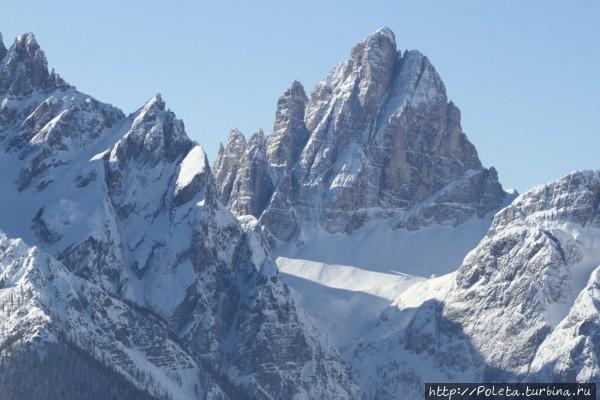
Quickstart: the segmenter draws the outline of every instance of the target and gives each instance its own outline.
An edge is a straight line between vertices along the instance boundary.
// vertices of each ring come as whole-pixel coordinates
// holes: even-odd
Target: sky
[[[34,32],[52,67],[78,89],[102,101],[116,105],[130,114],[156,93],[161,93],[168,105],[185,123],[188,134],[205,148],[212,162],[220,142],[226,141],[229,130],[235,126],[248,135],[262,128],[268,133],[272,128],[277,100],[296,78],[303,83],[308,93],[333,65],[349,57],[351,46],[383,25],[394,30],[400,50],[417,49],[427,55],[445,82],[449,98],[461,108],[463,129],[477,148],[484,166],[496,166],[503,186],[523,191],[577,169],[600,169],[600,1],[503,0],[458,1],[280,1],[115,1],[87,2],[64,0],[57,2],[4,0],[0,6],[0,31],[9,45],[19,33]]]

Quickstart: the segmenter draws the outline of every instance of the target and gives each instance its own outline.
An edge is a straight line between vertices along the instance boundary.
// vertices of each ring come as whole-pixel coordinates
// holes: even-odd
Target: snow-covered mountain
[[[348,60],[339,64],[319,83],[308,98],[301,84],[295,81],[278,101],[273,132],[267,136],[261,131],[247,139],[237,128],[231,131],[227,144],[221,147],[213,171],[221,198],[247,228],[263,233],[273,248],[280,268],[298,303],[331,335],[335,343],[349,344],[349,336],[358,337],[390,303],[388,282],[402,281],[393,294],[421,279],[454,271],[489,228],[493,214],[510,201],[511,196],[501,188],[495,169],[483,167],[475,149],[461,129],[459,109],[447,98],[444,84],[427,57],[416,51],[399,51],[392,30],[382,28],[355,45]],[[332,285],[327,276],[344,275],[343,284]],[[371,288],[383,285],[374,291],[365,291],[364,279],[369,280]],[[348,336],[347,326],[354,326],[353,334]],[[353,315],[371,316],[356,319]],[[389,294],[381,297],[373,292]]]
[[[471,251],[457,271],[446,276],[417,283],[401,294],[392,306],[382,314],[376,328],[356,344],[348,354],[352,358],[356,376],[369,399],[392,399],[422,395],[422,384],[427,381],[489,382],[494,381],[573,382],[599,382],[600,366],[598,362],[600,330],[600,291],[600,172],[584,171],[567,175],[555,182],[537,187],[520,196],[496,215],[489,231],[479,245]]]
[[[459,109],[448,100],[442,81],[426,57],[415,51],[398,51],[393,33],[384,27],[354,46],[349,59],[335,67],[308,97],[297,81],[279,100],[272,134],[256,133],[248,139],[238,130],[232,130],[226,145],[221,147],[213,171],[221,197],[247,230],[263,233],[277,257],[277,264],[299,307],[327,334],[353,367],[354,376],[367,399],[385,400],[422,397],[424,382],[555,381],[599,381],[598,284],[600,211],[600,172],[577,172],[516,197],[502,189],[495,170],[482,167],[475,149],[461,130]]]
[[[354,46],[349,59],[335,67],[308,97],[298,81],[278,100],[273,133],[259,132],[248,138],[234,129],[211,169],[202,147],[188,138],[184,126],[158,94],[130,115],[79,92],[48,68],[45,56],[32,34],[20,35],[9,49],[0,42],[0,248],[0,388],[5,399],[294,399],[360,399],[377,400],[421,398],[425,381],[600,381],[600,172],[575,172],[517,197],[504,191],[493,168],[484,168],[460,126],[460,111],[447,97],[443,83],[428,59],[417,51],[398,51],[394,34],[384,27]]]
[[[16,399],[71,398],[273,399],[352,399],[360,397],[337,350],[298,313],[287,288],[282,282],[261,236],[242,230],[236,219],[221,203],[204,150],[187,137],[184,127],[158,94],[131,116],[81,93],[48,70],[46,58],[32,34],[20,35],[9,49],[0,44],[0,215],[0,298],[3,314],[0,339],[1,359],[0,385]],[[26,381],[53,383],[53,390],[41,385],[22,385]]]

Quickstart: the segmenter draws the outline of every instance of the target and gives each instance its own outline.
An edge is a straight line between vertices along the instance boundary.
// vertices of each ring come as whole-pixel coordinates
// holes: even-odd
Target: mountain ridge
[[[20,35],[8,50],[0,41],[0,204],[0,297],[0,386],[16,399],[53,398],[58,390],[75,398],[205,399],[382,400],[422,396],[423,382],[599,381],[600,293],[600,171],[576,171],[517,196],[502,189],[495,168],[485,168],[460,125],[460,111],[448,98],[443,82],[428,59],[417,51],[399,51],[393,31],[383,27],[355,45],[346,61],[336,65],[308,96],[297,80],[278,100],[272,134],[260,130],[248,138],[233,129],[212,168],[202,147],[188,137],[183,124],[158,93],[130,115],[81,93],[47,68],[47,58],[32,34]]]
[[[247,142],[239,130],[232,130],[227,146],[222,146],[212,168],[223,200],[237,216],[249,215],[258,219],[262,227],[277,240],[287,241],[298,235],[304,227],[318,226],[330,232],[352,232],[372,220],[398,218],[398,227],[414,230],[432,223],[458,225],[476,214],[479,218],[500,208],[510,196],[500,186],[495,169],[483,169],[475,149],[460,129],[460,113],[453,103],[447,101],[444,85],[428,59],[417,51],[398,51],[393,33],[387,28],[382,28],[354,46],[349,59],[335,67],[307,98],[301,85],[296,80],[278,101],[273,134]],[[462,187],[458,192],[451,192],[453,182]]]
[[[56,287],[57,295],[67,298],[64,303],[44,302],[51,325],[60,333],[58,344],[76,350],[66,362],[78,363],[76,354],[85,354],[85,371],[101,368],[96,361],[110,360],[111,371],[151,397],[224,399],[245,398],[306,398],[351,399],[360,397],[343,360],[332,346],[298,314],[288,290],[280,280],[268,250],[259,235],[242,231],[237,221],[220,202],[204,151],[187,137],[183,123],[169,110],[160,94],[150,98],[142,108],[127,116],[121,111],[81,93],[48,71],[46,58],[32,34],[19,36],[0,61],[0,165],[4,172],[1,182],[0,204],[14,213],[0,215],[0,229],[43,250],[28,259],[16,258],[16,266],[50,261],[48,281],[65,282]],[[21,335],[19,340],[4,343],[12,352],[32,357],[50,347],[48,340],[34,343]],[[64,332],[79,331],[85,343],[65,339]],[[3,275],[9,280],[14,275],[7,261],[1,265]],[[38,294],[51,285],[47,283],[32,289]],[[34,330],[37,319],[24,324]],[[0,290],[11,297],[14,288]],[[86,321],[78,329],[72,321]],[[44,371],[31,371],[42,378]],[[167,348],[156,347],[161,340]],[[109,304],[117,304],[118,314]]]
[[[600,256],[597,250],[599,231],[595,223],[599,210],[597,200],[599,171],[577,171],[525,192],[496,214],[489,231],[476,248],[471,251],[457,271],[437,279],[437,287],[432,287],[434,281],[419,283],[400,295],[393,305],[381,315],[381,323],[350,352],[357,377],[368,398],[391,399],[407,393],[417,396],[421,391],[417,382],[435,378],[443,381],[504,382],[593,382],[598,379],[597,351],[598,319],[597,285]],[[410,360],[422,358],[421,365],[410,364]],[[389,384],[383,383],[384,370]]]

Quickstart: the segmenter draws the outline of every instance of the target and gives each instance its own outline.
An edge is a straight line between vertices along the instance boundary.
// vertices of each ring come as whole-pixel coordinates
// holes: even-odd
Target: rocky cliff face
[[[497,214],[487,235],[466,258],[462,266],[453,274],[417,285],[401,295],[394,306],[382,315],[379,326],[351,351],[356,372],[367,393],[367,398],[391,399],[407,393],[419,394],[425,381],[481,381],[596,382],[599,378],[600,368],[597,361],[599,332],[598,273],[600,263],[598,218],[600,214],[599,204],[600,172],[585,171],[570,174],[554,182],[537,187],[520,196]]]
[[[309,137],[309,132],[304,121],[306,108],[308,100],[303,87],[298,81],[294,81],[292,85],[278,101],[273,132],[268,138],[267,152],[267,158],[270,165],[275,167],[292,168],[298,160]]]
[[[259,235],[243,231],[229,211],[222,205],[204,150],[188,138],[183,125],[158,94],[130,116],[79,92],[47,69],[46,59],[32,34],[20,36],[10,48],[0,47],[0,199],[4,212],[0,217],[0,229],[9,237],[20,237],[35,249],[1,236],[0,297],[6,300],[24,291],[23,299],[3,323],[2,349],[17,354],[37,354],[57,345],[69,347],[69,354],[82,354],[86,370],[115,374],[140,393],[155,398],[259,399],[276,398],[349,399],[359,396],[337,351],[300,317]],[[249,155],[266,152],[266,139],[259,133],[248,142]],[[261,177],[260,164],[240,167],[239,172]],[[249,210],[264,206],[257,199],[243,205]],[[237,184],[235,191],[260,190]]]
[[[393,33],[384,27],[354,46],[349,60],[337,66],[317,85],[308,101],[300,84],[296,81],[278,102],[275,125],[264,146],[243,146],[245,141],[239,131],[234,131],[213,167],[221,198],[237,216],[252,215],[278,239],[289,240],[305,226],[318,226],[330,232],[350,232],[370,221],[385,218],[397,218],[397,227],[414,230],[432,223],[458,225],[473,216],[482,216],[500,208],[506,196],[499,183],[495,169],[482,168],[475,149],[460,128],[460,112],[454,104],[448,101],[443,83],[428,59],[417,51],[398,51]],[[248,198],[258,199],[249,207]]]

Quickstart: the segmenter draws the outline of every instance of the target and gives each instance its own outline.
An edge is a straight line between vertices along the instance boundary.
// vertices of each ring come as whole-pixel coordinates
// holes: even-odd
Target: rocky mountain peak
[[[388,27],[382,27],[378,29],[377,29],[372,36],[378,35],[382,35],[385,36],[391,41],[395,43],[396,41],[395,35],[392,29]]]
[[[504,203],[506,195],[498,181],[495,171],[483,168],[475,149],[461,129],[459,109],[448,100],[443,82],[427,57],[417,51],[398,52],[393,31],[383,27],[353,46],[348,60],[337,65],[316,87],[307,101],[299,83],[295,82],[278,101],[273,133],[267,137],[267,158],[270,171],[265,171],[259,158],[237,157],[236,162],[220,160],[232,155],[232,137],[215,164],[216,182],[224,194],[223,199],[236,214],[243,215],[248,209],[284,241],[298,233],[301,225],[318,225],[331,232],[349,232],[362,226],[369,220],[405,216],[394,225],[400,228],[416,229],[434,223],[457,225],[475,215],[480,217],[501,207]],[[237,192],[240,197],[255,193],[265,208],[247,207],[245,199],[236,199],[230,190],[235,181],[239,186],[247,189]],[[244,166],[244,158],[255,167]]]
[[[298,80],[294,80],[291,85],[289,89],[285,92],[284,96],[291,97],[291,96],[295,96],[306,97],[305,91],[303,85]]]
[[[249,147],[250,146],[254,146],[261,145],[265,142],[266,137],[263,129],[261,128],[251,136],[248,142]]]
[[[587,227],[596,228],[600,227],[600,171],[585,170],[572,172],[555,181],[538,186],[517,197],[510,205],[496,214],[492,226],[494,230],[504,229],[511,226],[536,225],[542,227],[554,226],[561,224],[576,224],[581,228]]]
[[[192,143],[185,131],[183,122],[177,118],[173,112],[167,109],[164,101],[158,93],[148,100],[132,117],[131,127],[125,134],[122,140],[116,145],[111,154],[111,158],[122,162],[131,159],[138,159],[144,162],[149,162],[154,165],[162,160],[170,162],[183,157],[192,147]]]
[[[34,58],[37,53],[41,51],[40,47],[33,33],[29,32],[18,35],[15,41],[15,46],[21,50],[25,50],[29,57]],[[43,52],[41,52],[41,56],[44,56]]]
[[[233,128],[229,133],[227,144],[225,146],[221,145],[217,158],[213,166],[212,171],[218,186],[221,197],[226,204],[229,197],[238,171],[241,160],[247,148],[247,143],[244,135],[239,129]]]
[[[50,74],[48,70],[47,60],[36,39],[32,33],[25,33],[17,37],[13,45],[7,50],[0,68],[0,92],[6,92],[14,96],[24,96],[36,90],[44,90],[67,85],[55,74]],[[0,50],[0,54],[4,51]]]
[[[223,194],[229,190],[229,198],[235,202],[237,208],[244,210],[244,214],[259,217],[261,213],[264,209],[272,194],[273,190],[273,184],[270,174],[270,169],[267,159],[267,139],[262,129],[251,136],[242,152],[237,153],[240,149],[234,147],[229,152],[232,156],[235,155],[235,159],[230,160],[236,173],[228,175],[231,180],[219,181],[222,186],[223,182],[228,187],[222,187]],[[216,175],[221,176],[225,173],[229,174],[230,169],[227,169],[227,160],[222,160],[225,162],[215,164],[215,168],[217,168]]]
[[[244,134],[239,129],[235,128],[230,130],[228,138],[228,142],[226,147],[231,150],[238,149],[245,149],[246,145],[246,139]]]
[[[394,72],[395,66],[399,58],[394,34],[387,28],[382,28],[373,33],[353,47],[348,65],[352,79],[356,82],[359,92],[359,98],[363,107],[369,108],[369,102],[376,99],[384,94],[390,82]]]
[[[270,164],[276,167],[279,166],[291,167],[297,160],[308,138],[309,133],[304,122],[306,105],[308,100],[303,87],[300,82],[294,81],[291,86],[278,101],[273,132],[268,139],[267,157]]]
[[[5,55],[6,55],[7,49],[4,44],[3,39],[2,33],[0,33],[0,62]]]
[[[219,150],[218,157],[212,170],[229,170],[240,162],[240,160],[247,148],[248,144],[245,136],[239,129],[235,128],[230,130],[227,142],[225,146],[221,145]]]
[[[353,62],[357,62],[366,61],[374,66],[379,62],[389,61],[389,57],[393,59],[397,55],[395,35],[392,30],[388,28],[380,28],[353,46],[350,61]]]
[[[153,110],[165,111],[166,104],[162,97],[161,93],[157,93],[157,94],[153,96],[145,103],[143,107],[142,107],[145,113],[147,113]]]

